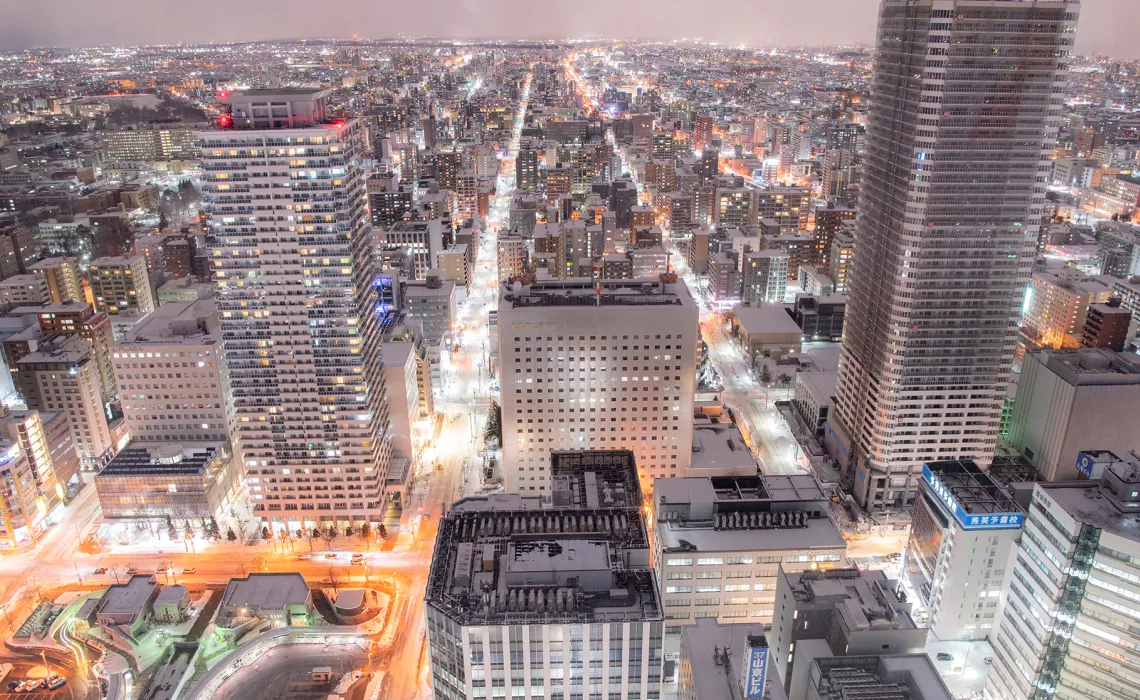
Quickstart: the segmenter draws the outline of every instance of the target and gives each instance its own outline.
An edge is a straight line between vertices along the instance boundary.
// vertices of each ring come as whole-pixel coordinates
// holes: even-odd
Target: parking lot
[[[55,691],[50,691],[42,689],[33,692],[15,693],[8,693],[6,690],[7,683],[4,683],[4,689],[0,689],[0,700],[45,700],[70,697],[64,687]]]

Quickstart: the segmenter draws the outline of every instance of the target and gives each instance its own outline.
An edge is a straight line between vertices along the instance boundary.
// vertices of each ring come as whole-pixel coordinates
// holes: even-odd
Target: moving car
[[[952,654],[944,652],[940,652],[936,654],[936,659],[939,661],[952,661],[954,657]]]
[[[183,575],[189,575],[196,574],[196,568],[192,567],[188,567],[190,568],[184,568],[182,572]]]
[[[131,565],[126,570],[126,574],[130,575],[134,575],[135,574],[139,571],[137,566]]]
[[[108,573],[108,568],[106,567],[100,567],[96,569],[95,569],[93,573],[95,575],[102,575]]]
[[[352,564],[358,564],[362,563],[364,558],[362,553],[355,553],[352,557]]]

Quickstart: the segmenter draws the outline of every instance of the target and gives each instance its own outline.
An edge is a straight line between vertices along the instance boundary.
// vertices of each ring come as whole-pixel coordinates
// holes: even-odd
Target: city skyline
[[[63,0],[46,6],[2,0],[0,8],[8,20],[0,30],[0,52],[48,46],[71,47],[106,45],[154,45],[174,43],[233,43],[301,39],[376,39],[409,37],[444,38],[676,40],[689,39],[762,48],[785,46],[873,45],[875,38],[875,20],[878,0],[803,0],[790,8],[771,1],[722,0],[709,16],[735,18],[712,26],[692,22],[688,7],[679,0],[666,0],[651,7],[624,9],[599,0],[564,6],[554,4],[518,14],[511,0],[431,0],[399,7],[349,0],[342,0],[335,15],[281,11],[281,4],[256,0],[236,5],[215,0],[191,4],[162,3],[136,4],[115,0],[97,6],[72,0]],[[1081,6],[1082,26],[1075,49],[1081,55],[1102,54],[1125,59],[1140,58],[1140,47],[1125,30],[1140,24],[1140,3],[1123,0],[1088,0]],[[605,31],[599,31],[598,12],[606,17]],[[223,24],[213,20],[219,13],[228,18]],[[268,23],[266,10],[274,10]]]

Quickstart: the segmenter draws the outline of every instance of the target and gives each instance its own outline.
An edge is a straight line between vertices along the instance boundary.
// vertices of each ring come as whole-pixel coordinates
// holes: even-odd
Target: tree
[[[330,566],[329,569],[329,578],[330,584],[333,589],[335,594],[339,595],[339,579],[337,576],[336,571],[334,567]]]
[[[484,433],[484,439],[485,443],[489,443],[493,440],[497,440],[501,443],[502,437],[501,408],[497,401],[492,400]]]
[[[334,541],[337,536],[337,531],[335,527],[330,525],[321,535],[321,537],[324,542],[327,549],[331,549],[332,542]]]
[[[227,528],[226,537],[227,541],[233,542],[238,539],[237,535],[232,528]]]
[[[208,525],[208,529],[210,538],[216,541],[221,539],[220,527],[215,518],[211,515]]]
[[[261,534],[262,538],[267,540],[271,539],[271,532],[268,526],[263,526],[261,530]]]
[[[388,536],[385,525],[381,523],[377,527],[377,533],[378,537],[382,540],[387,539]]]
[[[360,529],[360,536],[364,541],[366,545],[366,549],[370,549],[370,544],[372,536],[372,529],[370,523],[365,522]]]
[[[782,387],[786,387],[791,384],[792,378],[789,374],[785,373],[781,373],[777,378],[777,384]]]
[[[166,516],[167,531],[169,538],[172,542],[178,539],[178,532],[170,516]]]
[[[759,381],[766,386],[770,385],[772,378],[771,368],[764,362],[761,366]]]

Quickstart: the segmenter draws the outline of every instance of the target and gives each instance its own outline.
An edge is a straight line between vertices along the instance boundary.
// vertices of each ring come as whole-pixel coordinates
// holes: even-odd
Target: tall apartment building
[[[690,462],[697,334],[697,306],[683,282],[647,282],[643,280],[601,280],[577,279],[502,286],[498,312],[505,492],[509,493],[541,494],[550,492],[549,455],[552,450],[585,449],[629,449],[635,452],[643,481],[670,476],[683,476]]]
[[[266,523],[289,531],[379,523],[385,510],[384,486],[391,449],[377,329],[377,295],[364,181],[358,161],[363,149],[360,124],[325,118],[326,90],[249,90],[231,96],[235,128],[201,132],[204,205],[214,261],[227,405],[235,451],[249,485],[254,512]]]
[[[114,332],[110,318],[106,313],[98,312],[86,301],[53,303],[39,308],[37,314],[41,336],[46,337],[55,334],[69,335],[76,334],[88,341],[98,368],[104,401],[110,401],[116,394],[116,390],[111,359],[111,347],[114,342]]]
[[[538,181],[538,153],[531,147],[524,146],[519,149],[515,159],[515,188],[521,192],[532,192],[537,189]]]
[[[45,412],[63,412],[68,418],[77,453],[83,469],[94,469],[113,456],[114,446],[103,402],[99,368],[88,342],[77,335],[55,337],[47,342],[40,343],[36,349],[18,361],[18,367],[22,377],[26,377],[35,382],[38,405],[28,407]]]
[[[735,228],[741,228],[754,225],[756,221],[752,191],[744,188],[717,188],[714,198],[713,207],[713,224],[718,227]]]
[[[834,290],[836,294],[848,295],[850,279],[853,270],[854,238],[848,230],[842,227],[832,240],[831,251],[828,261],[829,271],[829,277],[834,285]]]
[[[855,220],[856,210],[831,206],[815,210],[815,227],[814,236],[816,261],[812,263],[823,268],[825,274],[830,274],[830,264],[834,240],[841,230],[843,221]]]
[[[1088,308],[1087,315],[1082,330],[1081,346],[1091,348],[1102,348],[1120,352],[1124,350],[1128,342],[1128,333],[1132,318],[1132,312],[1121,307],[1121,298],[1112,296],[1106,303],[1091,304]]]
[[[154,309],[154,297],[152,293],[145,256],[140,255],[129,257],[104,257],[93,260],[88,266],[88,278],[96,309],[113,315],[130,313],[145,314]]]
[[[924,464],[920,496],[915,502],[911,534],[905,553],[904,568],[929,619],[929,629],[942,641],[987,639],[993,630],[1007,560],[1020,535],[1024,515],[1023,510],[991,477],[972,462],[947,461]]]
[[[843,464],[843,475],[859,504],[872,509],[902,506],[915,498],[922,464],[930,460],[969,459],[985,464],[994,451],[1016,340],[1016,320],[1043,216],[1045,192],[1079,7],[1075,0],[994,3],[987,0],[919,0],[881,3],[878,56],[873,75],[855,260],[858,272],[851,281],[849,319],[842,350],[835,419],[830,421],[829,446]],[[981,139],[991,119],[1005,120],[1011,127]]]
[[[145,317],[113,345],[112,358],[119,397],[132,443],[201,441],[222,442],[228,438],[224,391],[220,371],[221,340],[216,307],[212,300],[169,302]]]
[[[497,240],[497,261],[498,279],[503,280],[517,278],[521,276],[527,264],[526,240],[520,235],[507,234],[499,236]]]
[[[447,700],[500,697],[601,698],[656,700],[661,697],[663,616],[657,583],[652,569],[642,498],[632,451],[552,452],[548,471],[553,481],[550,505],[543,506],[539,496],[505,495],[458,500],[441,520],[425,595],[427,633],[434,699]]]
[[[828,514],[829,497],[811,475],[660,479],[654,483],[655,563],[661,581],[669,633],[675,633],[694,620],[714,617],[729,623],[771,624],[776,606],[776,587],[779,568],[789,571],[843,567],[846,561],[846,542]]]
[[[753,208],[755,220],[774,219],[780,227],[781,234],[792,234],[807,229],[811,211],[811,187],[779,187],[752,191],[754,199]]]
[[[992,643],[995,654],[986,680],[985,697],[989,700],[1036,700],[1042,698],[1129,698],[1140,694],[1140,681],[1133,670],[1136,657],[1133,631],[1139,618],[1136,589],[1140,576],[1140,541],[1135,526],[1140,507],[1140,471],[1134,463],[1120,462],[1107,467],[1099,480],[1034,484],[1021,539],[1010,560],[1013,570],[1005,578],[1001,597],[1000,619]]]
[[[760,303],[783,304],[787,287],[789,264],[789,254],[781,250],[764,250],[755,252],[747,252],[742,255],[740,277],[742,286],[741,299],[747,302]]]
[[[398,221],[388,228],[374,231],[372,237],[377,247],[400,247],[408,249],[414,256],[416,277],[423,279],[429,269],[435,268],[437,254],[445,248],[445,222],[441,219],[432,219],[428,220],[420,220]],[[450,233],[449,226],[446,233]]]
[[[56,303],[71,301],[76,302],[83,302],[84,298],[78,265],[78,258],[72,257],[55,257],[41,260],[29,266],[29,273],[38,275],[43,277],[47,286],[51,302]]]
[[[367,189],[371,222],[374,227],[381,229],[389,227],[401,220],[406,213],[413,208],[413,189],[411,185],[401,184],[395,173],[377,175],[367,179]]]
[[[35,541],[45,530],[49,523],[48,516],[57,505],[67,501],[69,483],[77,477],[78,463],[75,459],[66,417],[61,412],[12,411],[0,407],[0,550],[15,547]]]

